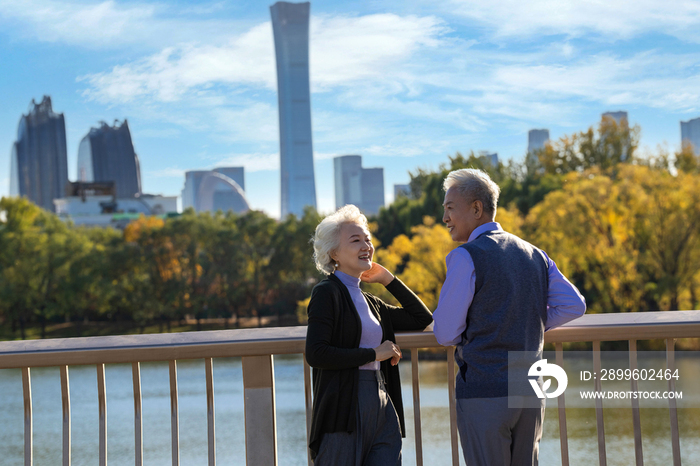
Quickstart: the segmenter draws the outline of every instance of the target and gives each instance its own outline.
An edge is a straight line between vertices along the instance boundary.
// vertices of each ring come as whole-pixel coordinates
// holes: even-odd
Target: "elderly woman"
[[[394,330],[422,330],[432,322],[431,313],[414,293],[382,266],[372,262],[374,250],[366,218],[355,205],[347,205],[326,218],[317,226],[314,239],[314,257],[318,270],[329,276],[314,287],[308,307],[308,326],[306,344],[306,360],[313,368],[313,414],[309,445],[315,466],[401,465],[401,439],[405,431],[398,365],[401,353],[395,342]],[[402,307],[393,306],[360,289],[360,281],[368,283],[380,283],[401,302]]]

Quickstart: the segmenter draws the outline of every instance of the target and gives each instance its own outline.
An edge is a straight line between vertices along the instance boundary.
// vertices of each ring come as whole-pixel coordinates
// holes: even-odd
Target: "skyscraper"
[[[610,117],[614,119],[619,126],[621,124],[623,119],[627,121],[628,121],[628,113],[625,111],[619,111],[615,112],[606,112],[602,114],[602,117]]]
[[[681,129],[681,143],[684,144],[689,143],[692,145],[693,149],[696,154],[700,152],[700,118],[696,118],[690,120],[686,122],[680,121]]]
[[[629,127],[628,113],[625,111],[618,111],[616,112],[606,112],[602,114],[601,119],[608,117],[614,119],[618,126],[622,126]],[[626,147],[622,147],[622,152],[620,157],[620,161],[627,161],[629,154],[629,147],[631,142],[628,137],[628,139],[626,143]]]
[[[362,185],[361,181],[362,171],[362,158],[358,155],[347,155],[334,158],[334,177],[335,199],[336,209],[348,204],[352,204],[359,207],[362,202]]]
[[[498,153],[492,153],[487,150],[483,150],[479,152],[478,160],[479,159],[485,164],[494,167],[498,166]]]
[[[273,27],[277,68],[279,124],[280,134],[281,203],[281,215],[284,219],[289,213],[301,216],[306,205],[316,207],[316,198],[314,174],[311,122],[309,72],[309,18],[310,6],[309,2],[296,4],[284,2],[278,2],[270,7]]]
[[[376,215],[384,204],[384,187],[383,168],[362,168],[362,158],[358,155],[348,155],[334,158],[334,173],[336,209],[348,204],[354,204],[367,215]]]
[[[545,144],[549,141],[549,129],[533,129],[528,132],[528,147],[527,151],[531,152],[545,148]]]
[[[101,182],[114,181],[117,198],[125,198],[134,197],[141,193],[140,167],[138,157],[134,150],[128,123],[125,119],[121,125],[116,120],[112,127],[101,121],[100,128],[91,128],[89,132],[80,142],[78,154],[78,180],[85,182]]]
[[[16,196],[24,196],[39,206],[50,211],[55,211],[53,200],[65,196],[65,187],[68,181],[66,138],[64,116],[53,112],[50,96],[44,96],[42,100],[38,105],[33,99],[27,115],[22,115],[19,122],[17,140],[13,145],[11,151],[11,159],[10,194]]]

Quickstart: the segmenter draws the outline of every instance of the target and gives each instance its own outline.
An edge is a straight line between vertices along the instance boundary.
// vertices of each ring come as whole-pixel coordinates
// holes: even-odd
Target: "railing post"
[[[596,397],[595,403],[597,427],[599,462],[600,466],[606,466],[607,464],[604,424],[603,406],[602,398]],[[592,341],[593,347],[594,371],[596,375],[594,379],[595,391],[599,394],[602,390],[602,386],[600,378],[601,374],[601,364],[600,341]]]
[[[560,433],[560,443],[562,462],[562,466],[569,466],[568,436],[567,427],[565,406],[565,394],[563,393],[557,398],[558,406],[559,429]],[[555,343],[556,362],[561,368],[563,365],[563,347],[562,343]]]
[[[274,386],[274,371],[272,354],[262,356],[254,356],[242,357],[245,409],[246,465],[251,466],[277,466],[276,416]]]
[[[452,346],[446,348],[447,352],[448,378],[448,392],[449,400],[450,422],[451,439],[452,461],[453,466],[459,466],[459,439],[457,425],[456,400],[456,382],[455,359],[454,353],[456,348]]]
[[[411,348],[412,380],[414,423],[415,436],[416,464],[418,466],[423,466],[422,432],[421,427],[421,409],[420,404],[419,381],[418,348]]]
[[[305,354],[303,357],[305,397],[306,427],[307,436],[306,437],[307,454],[308,466],[313,466],[313,462],[311,458],[310,451],[308,448],[308,441],[310,437],[313,411],[311,369],[306,361]]]
[[[107,466],[107,423],[106,400],[105,368],[104,364],[97,364],[96,367],[97,375],[98,397],[99,421],[99,466]]]
[[[63,441],[62,450],[62,462],[63,466],[71,466],[71,423],[70,400],[69,377],[68,366],[63,364],[60,369],[62,404],[63,419],[62,432]]]
[[[681,466],[681,457],[677,409],[676,399],[671,396],[669,398],[670,428],[671,428],[673,462],[674,466]],[[671,372],[672,375],[675,370],[675,339],[669,338],[671,339],[666,339],[666,347],[667,367]],[[670,377],[668,381],[668,391],[675,394],[676,389],[674,377]]]
[[[135,466],[143,466],[143,430],[142,407],[141,379],[139,362],[132,362],[133,394],[134,401],[135,447]]]
[[[207,409],[208,431],[208,466],[216,466],[215,415],[214,392],[213,369],[213,362],[212,358],[205,358],[206,391],[207,393]]]
[[[632,409],[634,433],[635,445],[635,456],[636,466],[644,466],[643,455],[643,450],[640,412],[639,399],[633,396],[631,402]],[[630,369],[632,373],[638,368],[637,359],[637,344],[636,340],[629,340],[629,355]],[[631,391],[638,394],[638,382],[635,378],[631,377]]]
[[[33,466],[33,426],[32,403],[31,380],[31,375],[29,366],[22,369],[23,394],[24,400],[24,466]]]
[[[170,390],[171,412],[171,446],[172,466],[180,466],[179,449],[179,409],[177,377],[177,365],[176,360],[169,360],[169,367]]]

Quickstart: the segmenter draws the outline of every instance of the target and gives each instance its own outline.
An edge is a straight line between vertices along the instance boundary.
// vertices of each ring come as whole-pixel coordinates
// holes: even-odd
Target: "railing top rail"
[[[304,353],[306,326],[294,327],[285,327],[137,335],[128,335],[0,342],[0,368],[8,368],[111,363],[119,363],[244,356]],[[700,311],[675,311],[671,312],[653,312],[586,315],[559,328],[546,332],[545,342],[600,341],[611,341],[615,340],[700,337]],[[405,332],[397,335],[397,341],[403,349],[439,347],[432,330],[421,332]]]
[[[663,311],[605,314],[589,314],[550,331],[545,334],[545,342],[550,343],[586,341],[616,341],[633,339],[639,340],[675,338],[695,338],[700,337],[700,311],[696,310],[686,311]]]

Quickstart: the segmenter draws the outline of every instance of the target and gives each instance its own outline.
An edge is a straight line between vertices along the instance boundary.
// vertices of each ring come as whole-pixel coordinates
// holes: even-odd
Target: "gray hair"
[[[449,172],[443,183],[443,188],[446,191],[453,187],[470,202],[476,200],[481,201],[485,212],[492,213],[495,217],[500,192],[500,188],[490,177],[487,173],[482,170],[476,169],[460,169]]]
[[[314,237],[312,241],[314,249],[314,259],[316,267],[323,274],[328,275],[335,270],[334,264],[335,262],[331,256],[339,246],[340,242],[340,237],[339,233],[343,224],[350,223],[358,224],[368,230],[368,223],[367,219],[355,205],[345,205],[332,214],[324,218],[316,228]]]

